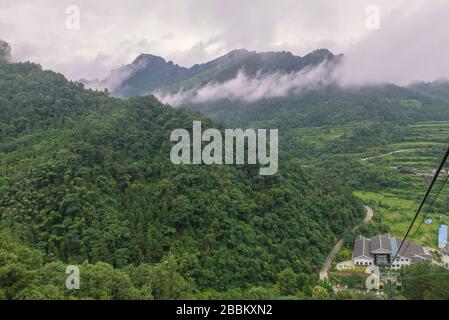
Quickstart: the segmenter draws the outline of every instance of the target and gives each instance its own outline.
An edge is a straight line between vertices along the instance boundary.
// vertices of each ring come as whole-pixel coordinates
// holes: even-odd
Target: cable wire
[[[433,199],[429,206],[424,214],[425,215],[429,214],[437,198],[441,192],[448,180],[449,176],[449,171],[448,171],[444,179],[445,180],[441,182],[440,187],[437,193]],[[418,227],[414,233],[412,237],[415,237],[416,235],[419,231],[424,221],[424,218],[420,223]],[[408,246],[408,244],[406,248],[404,251],[408,248]],[[409,244],[411,242],[407,243]]]
[[[394,257],[390,262],[389,268],[391,269],[393,263],[396,259],[408,236],[426,201],[442,169],[449,155],[449,145],[437,169],[427,190],[417,210],[407,231],[403,239],[402,240],[400,245]]]

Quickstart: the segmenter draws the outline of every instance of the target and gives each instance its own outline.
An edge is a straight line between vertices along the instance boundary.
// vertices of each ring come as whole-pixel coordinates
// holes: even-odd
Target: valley
[[[189,105],[188,108],[202,112],[217,120],[230,124],[236,120],[239,125],[252,127],[263,126],[280,127],[280,146],[300,162],[305,171],[321,172],[334,180],[338,181],[349,189],[364,203],[372,207],[377,214],[373,222],[360,231],[366,235],[374,235],[378,233],[387,233],[400,237],[404,235],[429,183],[449,141],[449,128],[447,100],[407,88],[385,87],[365,88],[367,96],[362,97],[349,90],[329,88],[329,91],[310,92],[298,97],[268,100],[235,106],[231,112],[223,113],[219,111],[231,106],[229,102],[213,103],[206,105]],[[449,201],[449,192],[444,188],[430,211],[423,213],[412,230],[410,240],[433,249],[437,248],[438,229],[440,225],[448,223]],[[447,171],[439,176],[438,185],[442,181]],[[436,193],[435,189],[425,208],[426,209]],[[432,219],[432,223],[423,223],[428,218]],[[353,243],[345,243],[350,248]]]
[[[3,174],[0,180],[0,235],[6,245],[36,258],[31,264],[24,256],[17,267],[11,257],[5,260],[5,267],[32,276],[31,285],[11,286],[2,295],[8,299],[40,297],[113,299],[141,297],[147,299],[180,299],[278,298],[299,299],[335,297],[330,282],[318,280],[319,269],[338,239],[345,239],[341,255],[348,252],[358,232],[369,237],[380,233],[402,236],[449,138],[449,102],[428,87],[416,89],[389,84],[357,88],[344,88],[335,83],[311,88],[300,93],[251,101],[222,99],[171,107],[150,95],[125,98],[112,97],[108,91],[87,89],[82,82],[69,82],[62,76],[31,63],[0,63],[0,169]],[[279,168],[273,176],[259,176],[260,164],[194,166],[173,164],[170,160],[170,133],[179,128],[188,138],[195,122],[200,120],[204,128],[237,129],[259,128],[279,130]],[[305,68],[304,59],[315,65],[330,57],[327,51],[316,51],[302,58],[282,53],[259,54],[244,52],[232,53],[212,64],[228,76],[216,82],[234,77],[243,61],[257,70],[267,57],[271,61],[301,61],[297,68]],[[58,284],[45,281],[50,277],[58,278],[66,262],[79,265],[82,273],[92,274],[93,278],[114,275],[121,281],[120,288],[108,284],[96,289],[93,281],[80,293],[65,292]],[[437,225],[446,222],[448,208],[448,192],[444,192],[427,216],[433,219],[431,224],[422,224],[410,238],[423,246],[435,247]],[[157,65],[167,67],[165,60],[142,54],[136,59],[146,67]],[[138,71],[126,85],[147,88],[146,76]],[[365,214],[363,203],[377,212],[371,221],[356,231]],[[153,89],[176,83],[178,78],[169,72],[163,83],[155,83]]]
[[[309,304],[315,317],[327,310],[337,314],[337,303],[321,308],[304,300],[449,300],[449,53],[447,19],[449,2],[440,0],[424,5],[422,0],[368,1],[314,1],[298,0],[262,1],[159,0],[111,1],[0,0],[0,309],[4,300],[64,300],[77,302],[79,312],[86,314],[78,300],[145,300],[138,304],[152,315],[207,318],[266,314],[284,318],[309,314],[304,305]],[[106,308],[128,314],[136,310],[113,303]],[[342,304],[346,318],[351,310]]]
[[[344,166],[336,170],[345,170],[345,180],[351,184],[355,195],[365,203],[373,207],[381,220],[392,234],[400,236],[404,234],[433,175],[436,167],[449,141],[449,121],[423,121],[401,127],[401,136],[392,143],[374,147],[367,146],[364,150],[352,153],[336,153],[327,156],[350,160],[354,166]],[[438,229],[440,224],[447,224],[449,220],[449,193],[444,190],[429,213],[422,216],[419,221],[419,227],[413,229],[410,238],[417,243],[435,248],[437,244]],[[297,130],[297,143],[313,150],[330,150],[329,145],[357,128],[357,123],[348,125],[306,128]],[[312,170],[317,167],[327,171],[334,169],[330,167],[322,168],[320,164],[306,157],[299,160],[307,170]],[[357,181],[351,182],[351,170],[358,167]],[[426,218],[433,218],[432,224],[420,223]],[[447,171],[445,170],[438,180],[442,181]],[[374,184],[369,181],[373,178],[379,182]],[[375,175],[383,177],[379,180],[375,179]]]
[[[202,101],[178,99],[179,107],[200,113],[227,127],[238,128],[275,128],[279,130],[280,148],[285,155],[298,163],[304,172],[324,176],[338,184],[376,212],[373,220],[356,231],[350,229],[355,225],[347,225],[344,232],[344,240],[338,241],[344,253],[351,249],[356,235],[373,236],[380,234],[389,234],[400,238],[404,235],[446,146],[449,142],[449,103],[446,82],[418,83],[405,87],[389,84],[356,88],[345,88],[336,83],[325,83],[317,88],[312,88],[303,92],[280,97],[264,98],[256,101],[222,98]],[[409,237],[410,241],[432,249],[436,249],[439,226],[448,222],[449,202],[449,192],[445,188],[430,210],[422,214]],[[214,81],[215,88],[219,88],[221,79],[213,76],[203,83],[194,78],[180,85],[169,86],[174,93],[190,81],[189,87],[196,87],[199,92],[208,86],[208,81]],[[227,69],[228,61],[219,68]],[[442,174],[438,181],[439,185],[444,178]],[[333,249],[339,258],[338,248]],[[332,260],[326,259],[329,268]],[[424,223],[425,219],[432,222]]]
[[[366,163],[359,165],[390,170],[395,179],[390,186],[364,188],[363,183],[355,188],[354,194],[365,203],[372,205],[392,234],[399,235],[404,234],[432,177],[435,169],[449,141],[449,121],[425,121],[411,124],[403,127],[403,134],[400,142],[391,143],[381,147],[368,148],[363,152],[352,153],[343,155]],[[448,210],[449,193],[446,191],[441,194],[439,200],[435,203],[432,211],[420,218],[420,222],[426,218],[433,218],[432,224],[421,224],[412,230],[411,239],[416,242],[431,247],[436,247],[439,224],[449,223]],[[336,127],[329,133],[329,127],[306,129],[313,131],[313,135],[304,137],[304,143],[311,145],[315,148],[319,148],[335,139],[348,130],[348,126]],[[308,167],[313,166],[313,162],[304,160]],[[441,174],[440,180],[448,173]]]
[[[400,148],[401,152],[391,153],[386,156],[367,160],[376,165],[394,168],[399,173],[400,185],[383,189],[376,192],[364,191],[355,192],[356,195],[364,201],[375,204],[383,218],[393,234],[404,234],[411,218],[415,212],[424,192],[434,173],[436,167],[449,141],[449,121],[437,121],[435,122],[418,122],[407,127],[403,142],[387,145],[384,150],[392,150]],[[449,223],[449,193],[444,190],[430,212],[422,216],[417,226],[412,230],[411,239],[417,243],[435,248],[437,243],[439,225]],[[428,224],[421,222],[427,218],[432,218],[432,222]],[[445,169],[440,178],[440,182],[447,173]]]

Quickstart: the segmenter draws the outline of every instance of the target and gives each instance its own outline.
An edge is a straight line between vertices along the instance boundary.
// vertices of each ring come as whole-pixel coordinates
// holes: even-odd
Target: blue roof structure
[[[395,256],[398,250],[398,248],[397,243],[395,238],[391,238],[390,240],[392,255]]]
[[[448,229],[446,224],[441,224],[439,229],[438,242],[439,246],[442,247],[446,246],[447,242]]]

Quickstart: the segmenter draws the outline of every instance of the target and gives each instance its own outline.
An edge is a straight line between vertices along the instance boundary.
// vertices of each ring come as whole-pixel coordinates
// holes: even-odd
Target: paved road
[[[411,149],[404,149],[400,150],[394,151],[379,155],[375,156],[368,157],[366,158],[362,158],[361,161],[365,161],[367,160],[379,158],[394,154],[404,152],[409,150],[413,150]]]
[[[333,260],[342,247],[344,242],[344,239],[340,239],[335,245],[325,260],[321,269],[320,268],[319,277],[322,281],[323,280],[328,278],[328,272]],[[365,207],[367,211],[366,216],[363,221],[359,224],[352,228],[353,231],[355,231],[361,227],[363,225],[368,223],[372,218],[374,214],[374,213],[373,209],[365,205]]]

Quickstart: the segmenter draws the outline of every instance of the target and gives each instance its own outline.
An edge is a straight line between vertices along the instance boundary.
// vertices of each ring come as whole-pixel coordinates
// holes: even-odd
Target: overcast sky
[[[10,42],[15,60],[29,60],[38,62],[45,67],[61,72],[71,79],[104,77],[113,69],[130,62],[141,52],[160,55],[181,65],[188,66],[215,58],[235,48],[245,48],[258,51],[277,50],[288,50],[300,56],[314,49],[325,47],[336,53],[344,53],[351,59],[346,71],[346,78],[359,79],[383,77],[387,80],[400,82],[422,78],[429,79],[449,76],[449,34],[447,21],[449,6],[444,0],[312,0],[136,0],[38,0],[0,0],[0,38]],[[80,30],[70,30],[66,28],[66,7],[73,4],[80,8]],[[367,16],[366,5],[377,5],[380,9],[380,30],[369,30],[366,25]],[[410,68],[418,69],[410,74]]]

